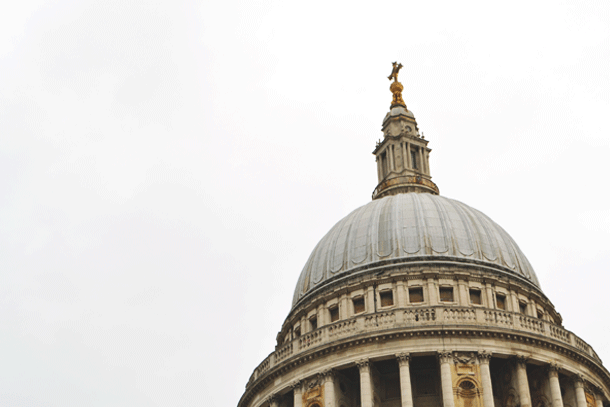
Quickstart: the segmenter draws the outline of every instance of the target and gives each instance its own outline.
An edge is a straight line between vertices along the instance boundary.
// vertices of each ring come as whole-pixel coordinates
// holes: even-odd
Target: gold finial
[[[398,74],[400,70],[403,66],[401,63],[393,62],[393,67],[391,75],[387,77],[390,80],[394,79],[390,87],[391,92],[393,93],[393,97],[391,107],[398,106],[402,106],[406,108],[406,105],[402,97],[402,93],[403,87],[401,83],[397,79]]]

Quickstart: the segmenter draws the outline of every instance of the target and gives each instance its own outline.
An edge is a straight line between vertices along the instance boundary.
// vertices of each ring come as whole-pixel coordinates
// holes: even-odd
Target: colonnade
[[[455,407],[453,383],[451,365],[455,362],[452,352],[438,352],[443,407]],[[411,356],[407,353],[396,354],[399,370],[401,402],[401,407],[414,407],[413,394],[411,386],[411,371],[410,366]],[[491,352],[478,352],[477,357],[481,379],[483,407],[495,407],[490,369]],[[371,371],[371,361],[367,359],[356,361],[359,372],[361,407],[374,407],[373,377]],[[527,374],[527,357],[521,356],[514,357],[519,405],[523,407],[532,407],[532,403]],[[549,382],[551,397],[551,407],[564,407],[559,379],[559,368],[557,364],[551,363],[546,368]],[[335,390],[334,383],[336,375],[332,369],[319,374],[324,391],[324,403],[318,407],[335,407]],[[585,394],[583,377],[579,375],[574,375],[572,380],[576,402],[576,407],[588,407]],[[294,407],[303,407],[302,392],[302,381],[292,385],[294,397]],[[280,407],[278,397],[272,396],[266,400],[270,407]],[[604,407],[600,396],[596,395],[596,407]]]

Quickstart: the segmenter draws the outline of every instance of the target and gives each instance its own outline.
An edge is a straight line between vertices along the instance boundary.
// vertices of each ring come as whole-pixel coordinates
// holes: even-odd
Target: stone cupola
[[[378,141],[373,153],[376,157],[378,177],[378,184],[371,196],[374,200],[385,196],[408,192],[425,192],[435,194],[439,193],[438,188],[431,180],[429,161],[429,154],[431,149],[427,147],[428,143],[420,133],[413,113],[409,111],[402,97],[403,85],[396,79],[402,64],[394,63],[392,74],[387,78],[393,81],[390,87],[393,96],[390,110],[385,117],[382,124],[383,140]]]

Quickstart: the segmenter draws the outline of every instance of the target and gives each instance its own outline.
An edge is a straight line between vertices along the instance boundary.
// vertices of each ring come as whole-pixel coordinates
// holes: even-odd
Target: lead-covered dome
[[[497,272],[517,275],[540,288],[538,280],[528,260],[508,233],[483,213],[458,201],[427,193],[403,193],[375,200],[355,210],[336,224],[320,241],[311,254],[299,278],[294,295],[293,305],[313,290],[332,280],[371,269],[380,264],[420,261],[431,262],[453,260],[461,262],[469,262],[493,268]]]

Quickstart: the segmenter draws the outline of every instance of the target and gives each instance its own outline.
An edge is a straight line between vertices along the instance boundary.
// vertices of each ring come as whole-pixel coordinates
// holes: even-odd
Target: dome
[[[443,197],[432,179],[429,156],[432,151],[402,97],[403,86],[396,79],[402,64],[394,61],[391,76],[392,105],[382,124],[383,139],[377,140],[374,150],[378,182],[368,203],[341,219],[316,245],[299,277],[291,309],[276,336],[276,348],[254,369],[238,407],[514,407],[610,407],[610,375],[591,346],[562,326],[562,317],[542,291],[530,263],[507,232],[481,212],[457,201]]]
[[[402,262],[425,261],[428,265],[432,262],[469,262],[483,266],[491,272],[504,273],[519,277],[540,288],[538,280],[528,260],[508,233],[483,213],[458,201],[427,193],[407,193],[388,196],[375,200],[355,210],[336,224],[320,241],[311,254],[300,275],[293,298],[293,306],[306,295],[329,281],[379,268],[388,263],[395,265]]]

